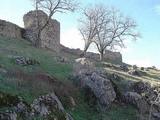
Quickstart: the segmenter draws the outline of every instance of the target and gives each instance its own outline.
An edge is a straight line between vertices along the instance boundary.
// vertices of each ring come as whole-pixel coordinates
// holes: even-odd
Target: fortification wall
[[[4,20],[0,20],[0,36],[3,36],[11,38],[17,38],[21,39],[22,37],[22,33],[23,29],[16,25],[12,23],[8,22]]]
[[[122,62],[122,56],[120,52],[114,52],[107,50],[106,49],[104,56],[104,61],[108,61],[112,62],[116,64],[121,64]],[[71,49],[62,45],[61,47],[61,51],[62,51],[75,55],[82,56],[80,55],[84,52],[82,50],[78,49]],[[94,59],[95,60],[99,60],[99,54],[98,53],[88,52],[87,52],[85,56],[87,58]]]
[[[24,15],[24,24],[25,28],[24,29],[12,23],[2,20],[0,20],[0,36],[3,36],[13,38],[20,38],[18,39],[24,38],[30,41],[34,44],[35,44],[37,37],[37,21],[36,16],[35,18],[37,12],[35,11],[31,11]],[[63,51],[67,52],[71,54],[80,56],[82,53],[83,52],[79,49],[72,49],[65,47],[64,46],[60,44],[60,24],[57,20],[51,19],[49,22],[49,23],[42,32],[40,37],[41,47],[44,48],[48,48],[57,52]],[[105,51],[104,60],[109,61],[111,61],[115,63],[120,64],[122,63],[122,55],[118,52]],[[48,17],[43,11],[38,11],[38,18],[40,19],[39,23],[40,27],[44,25],[45,24]],[[87,58],[96,59],[94,60],[99,60],[99,54],[90,52],[87,52],[86,55]]]
[[[41,47],[44,48],[48,48],[57,52],[61,51],[60,50],[60,24],[57,20],[53,19],[51,19],[50,18],[49,23],[43,30],[40,37],[41,41],[40,40],[41,44]],[[30,40],[33,44],[35,44],[38,32],[37,18],[35,17],[37,13],[39,21],[39,25],[40,27],[38,28],[42,28],[46,22],[48,18],[47,14],[46,14],[42,11],[37,11],[39,12],[33,11],[31,11],[29,12],[28,13],[24,15],[23,19],[24,21],[25,31],[24,35],[26,39]]]

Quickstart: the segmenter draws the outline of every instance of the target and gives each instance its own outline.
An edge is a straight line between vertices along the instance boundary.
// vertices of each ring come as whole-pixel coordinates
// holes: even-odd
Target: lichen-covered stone
[[[109,79],[105,78],[99,73],[95,71],[88,71],[84,72],[80,72],[80,74],[77,74],[75,78],[75,80],[77,80],[79,84],[86,92],[86,89],[89,93],[86,94],[93,94],[92,98],[96,98],[96,103],[99,107],[101,111],[105,111],[106,110],[110,107],[112,103],[115,99],[116,98],[116,94],[112,85],[111,81]]]
[[[144,113],[148,113],[149,111],[150,106],[144,98],[139,94],[135,92],[126,92],[124,95],[124,101],[129,104],[133,105],[140,111],[138,112]]]

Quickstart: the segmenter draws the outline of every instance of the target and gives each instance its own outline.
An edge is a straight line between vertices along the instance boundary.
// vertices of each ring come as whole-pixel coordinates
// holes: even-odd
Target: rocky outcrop
[[[153,113],[152,116],[152,120],[160,120],[160,112],[158,113]]]
[[[73,118],[67,113],[63,107],[62,103],[60,101],[57,96],[53,93],[43,96],[41,96],[34,100],[32,104],[30,105],[24,102],[23,100],[16,96],[11,96],[8,94],[0,93],[0,107],[8,107],[8,110],[3,112],[0,112],[0,120],[20,120],[18,119],[27,120],[32,120],[38,118],[44,119],[47,120],[52,120],[50,119],[57,120],[73,120]]]
[[[41,39],[40,43],[42,48],[48,48],[57,52],[61,51],[60,50],[60,24],[57,20],[53,19],[51,19],[48,24],[42,31],[40,38]],[[38,29],[37,21],[36,14],[38,14],[39,24],[39,28],[42,28],[46,22],[48,18],[47,14],[42,11],[31,11],[26,14],[25,14],[23,18],[24,22],[25,30],[24,37],[29,40],[30,40],[34,45],[37,39]]]
[[[96,99],[96,103],[99,107],[101,111],[105,111],[106,110],[110,107],[112,103],[115,99],[116,98],[116,94],[112,85],[111,81],[101,76],[98,72],[94,71],[91,72],[87,71],[86,73],[82,72],[76,76],[75,75],[75,80],[77,80],[79,86],[84,89],[87,93],[87,95],[92,95],[92,98],[90,99]]]
[[[22,37],[22,33],[23,29],[16,25],[12,23],[8,22],[4,20],[0,20],[0,36],[3,36],[11,38],[16,38],[21,39]]]
[[[53,119],[62,120],[73,120],[73,118],[67,113],[65,111],[62,104],[58,98],[54,93],[50,93],[52,94],[49,94],[45,96],[41,96],[37,99],[34,100],[31,106],[34,111],[34,113],[39,115],[45,118]],[[52,115],[52,116],[50,115],[51,113]]]
[[[124,100],[126,103],[134,105],[139,111],[141,113],[148,113],[149,111],[150,106],[149,105],[146,101],[147,100],[143,99],[143,97],[137,93],[135,92],[126,92],[124,95]]]

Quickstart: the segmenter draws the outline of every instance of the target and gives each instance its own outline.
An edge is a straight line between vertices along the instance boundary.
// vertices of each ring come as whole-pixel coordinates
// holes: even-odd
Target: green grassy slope
[[[72,115],[75,120],[136,120],[136,109],[130,106],[125,106],[114,104],[109,112],[99,113],[92,108],[84,101],[84,97],[83,92],[76,88],[68,78],[72,72],[72,64],[59,63],[54,58],[59,55],[51,51],[34,48],[28,41],[22,40],[12,39],[0,37],[0,69],[9,71],[9,73],[5,74],[0,73],[0,91],[23,97],[29,103],[33,101],[36,97],[40,95],[49,93],[55,90],[67,111]],[[17,65],[13,57],[16,56],[22,56],[31,58],[36,60],[40,62],[40,65],[26,66]],[[76,102],[76,106],[73,111],[68,104],[68,98],[65,96],[72,96]],[[54,83],[46,81],[46,78],[42,79],[45,77],[40,75],[43,75],[54,77],[53,82]],[[75,57],[65,53],[61,54],[68,56],[70,60]],[[37,76],[41,76],[42,78],[36,78]]]

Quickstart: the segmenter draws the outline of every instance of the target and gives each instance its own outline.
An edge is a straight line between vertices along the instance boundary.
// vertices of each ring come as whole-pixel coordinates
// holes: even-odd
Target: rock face
[[[124,99],[126,103],[134,105],[139,111],[139,112],[144,113],[145,113],[149,112],[149,108],[150,108],[149,104],[142,98],[142,96],[135,92],[126,92],[124,95]]]
[[[51,19],[49,22],[49,23],[43,30],[40,37],[41,39],[41,47],[44,48],[48,48],[57,52],[61,51],[60,50],[60,24],[57,20]],[[33,11],[32,11],[28,12],[28,13],[24,15],[23,19],[24,21],[25,31],[24,35],[26,39],[30,40],[33,44],[35,44],[36,38],[38,31],[37,20],[35,16],[36,16],[36,13],[38,13],[39,22],[40,28],[46,23],[48,17],[47,14],[42,11],[37,11],[39,12]]]
[[[34,109],[35,113],[38,114],[43,117],[48,118],[49,113],[50,114],[54,114],[52,116],[54,117],[51,119],[62,120],[73,120],[71,116],[67,113],[65,111],[62,104],[58,98],[54,93],[51,94],[49,94],[45,96],[41,96],[37,99],[34,100],[31,106],[32,106],[32,109]],[[50,119],[52,118],[49,115]]]
[[[22,33],[23,29],[16,25],[12,23],[2,20],[0,20],[0,36],[3,36],[11,38],[17,38],[21,39],[22,37]]]
[[[86,93],[89,94],[93,94],[93,95],[96,99],[96,103],[99,105],[100,109],[100,110],[104,111],[108,109],[113,101],[115,100],[116,96],[116,94],[113,87],[111,81],[107,79],[102,77],[101,75],[96,72],[85,72],[87,73],[82,73],[76,76],[76,77],[78,81],[78,82],[82,88],[89,91],[91,93]]]
[[[152,114],[153,118],[151,119],[156,120],[160,120],[160,112],[158,113],[154,113]]]
[[[63,107],[62,103],[60,101],[57,96],[53,93],[43,96],[41,96],[34,100],[32,104],[30,105],[24,102],[23,100],[16,96],[11,96],[7,94],[1,93],[0,103],[0,107],[9,107],[7,111],[2,112],[1,110],[0,115],[0,120],[20,120],[18,119],[27,120],[33,120],[37,118],[40,118],[46,120],[73,120],[73,118],[67,113]],[[15,101],[12,101],[13,100]]]

